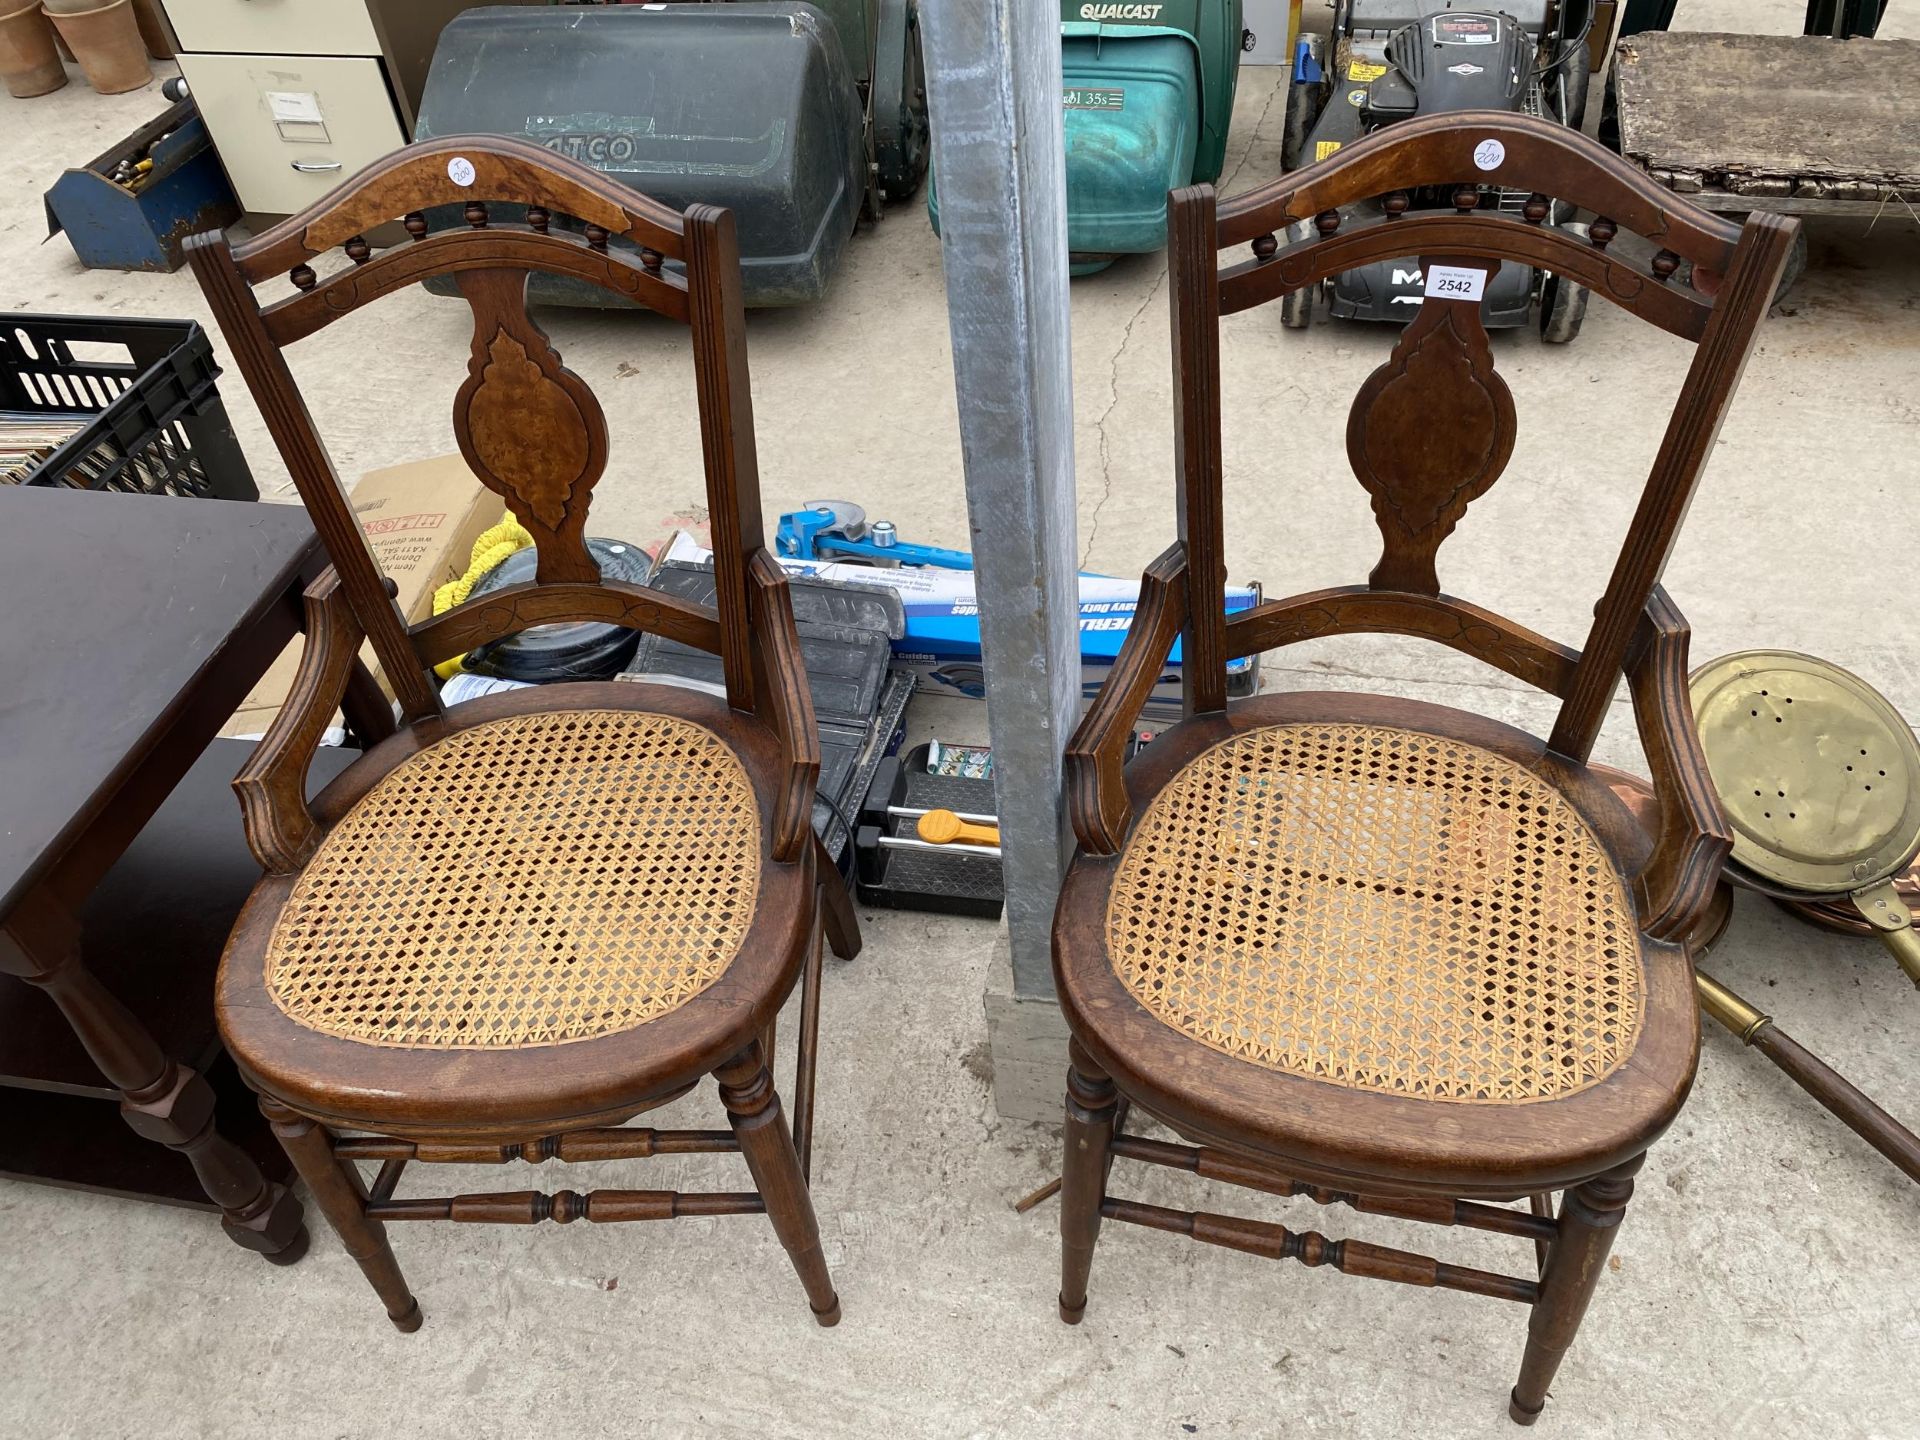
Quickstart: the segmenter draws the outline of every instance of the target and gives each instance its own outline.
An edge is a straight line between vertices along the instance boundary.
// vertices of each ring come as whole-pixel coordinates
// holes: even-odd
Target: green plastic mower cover
[[[1062,43],[1069,252],[1073,275],[1101,270],[1121,254],[1157,251],[1165,245],[1167,194],[1173,188],[1217,179],[1223,165],[1241,50],[1241,0],[1166,0],[1162,3],[1089,3],[1062,0]],[[939,229],[938,195],[930,184],[928,210],[936,234]]]

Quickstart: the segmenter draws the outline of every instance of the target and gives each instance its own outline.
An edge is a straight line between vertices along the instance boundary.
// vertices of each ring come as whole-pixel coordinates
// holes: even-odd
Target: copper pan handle
[[[1881,938],[1916,987],[1920,987],[1920,935],[1910,925],[1898,931],[1880,932]]]
[[[1916,986],[1920,986],[1920,935],[1915,932],[1911,913],[1890,879],[1854,893],[1850,898]]]
[[[1920,1184],[1920,1140],[1856,1087],[1774,1025],[1771,1019],[1705,973],[1696,970],[1695,978],[1702,1008],[1749,1046],[1759,1050],[1824,1107],[1916,1182]]]

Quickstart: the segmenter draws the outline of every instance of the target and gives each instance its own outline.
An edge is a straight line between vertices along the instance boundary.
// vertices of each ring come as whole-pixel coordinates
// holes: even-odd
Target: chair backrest
[[[1178,510],[1190,589],[1183,650],[1189,708],[1224,708],[1226,661],[1314,636],[1381,631],[1431,638],[1498,667],[1562,700],[1549,747],[1573,759],[1586,760],[1623,671],[1630,642],[1653,593],[1792,246],[1796,222],[1759,212],[1737,227],[1668,192],[1583,135],[1544,120],[1493,111],[1420,118],[1377,131],[1325,161],[1222,203],[1206,185],[1174,192],[1169,217],[1177,419]],[[1434,555],[1473,501],[1499,478],[1514,446],[1514,405],[1493,360],[1478,301],[1429,294],[1386,360],[1360,387],[1348,416],[1347,457],[1370,498],[1384,547],[1368,583],[1270,602],[1225,620],[1218,321],[1369,261],[1416,255],[1427,277],[1439,266],[1490,274],[1503,261],[1545,268],[1697,347],[1586,643],[1577,651],[1439,590]],[[1545,224],[1557,199],[1595,214],[1586,240]],[[1645,238],[1655,250],[1644,262],[1612,246],[1622,228]],[[1491,187],[1527,196],[1517,213],[1482,207]],[[1413,210],[1410,192],[1439,190],[1454,208]],[[1378,217],[1346,222],[1340,207],[1381,198]],[[1675,278],[1682,258],[1692,262],[1691,287]],[[1245,248],[1245,257],[1222,267],[1219,252]],[[1308,233],[1286,244],[1289,226]]]
[[[679,213],[562,156],[522,140],[462,135],[411,145],[370,166],[309,209],[234,249],[217,233],[192,237],[187,252],[222,330],[333,561],[346,595],[410,721],[441,709],[428,669],[438,661],[537,623],[601,619],[659,633],[722,657],[729,702],[738,711],[763,711],[769,697],[756,694],[756,589],[780,588],[779,570],[764,550],[735,227],[730,212],[701,204]],[[449,276],[472,310],[474,328],[467,378],[453,398],[453,425],[460,451],[480,481],[500,495],[537,542],[536,580],[489,593],[410,629],[395,604],[286,363],[284,348],[385,295],[436,276]],[[591,390],[569,369],[525,308],[529,274],[536,271],[594,283],[690,327],[717,577],[717,603],[699,606],[642,586],[602,581],[584,542],[590,495],[608,460],[607,419]],[[403,220],[412,241],[374,255],[363,235],[392,220]],[[252,287],[285,273],[297,293],[262,307]],[[462,219],[433,232],[424,211],[452,206]],[[345,258],[324,275],[311,262],[337,246]],[[489,206],[516,206],[525,216],[506,224]],[[411,394],[367,403],[415,403]]]

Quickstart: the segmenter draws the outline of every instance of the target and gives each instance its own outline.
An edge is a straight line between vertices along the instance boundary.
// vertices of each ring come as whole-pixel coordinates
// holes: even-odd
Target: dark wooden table
[[[300,591],[326,561],[306,514],[298,507],[0,486],[0,971],[21,978],[55,1004],[99,1076],[89,1076],[69,1037],[0,1001],[0,1060],[6,1083],[30,1086],[43,1106],[25,1119],[13,1104],[0,1127],[0,1146],[29,1156],[4,1168],[36,1178],[128,1193],[124,1133],[87,1138],[88,1085],[119,1092],[118,1113],[135,1135],[179,1152],[235,1242],[281,1264],[297,1260],[307,1240],[300,1205],[283,1182],[286,1171],[255,1130],[254,1150],[274,1167],[273,1176],[226,1133],[236,1114],[195,1067],[211,1056],[182,1057],[157,1038],[141,1009],[153,1009],[171,1040],[189,1013],[210,1036],[211,989],[203,979],[184,995],[165,973],[121,952],[101,966],[93,939],[103,901],[123,919],[142,902],[119,898],[117,865],[190,770],[236,760],[203,754],[247,692],[301,627]],[[191,888],[199,878],[190,857],[173,854],[147,888]],[[179,936],[152,935],[152,966],[164,966]],[[160,1179],[153,1198],[188,1200],[177,1184]],[[245,882],[228,859],[224,886]]]

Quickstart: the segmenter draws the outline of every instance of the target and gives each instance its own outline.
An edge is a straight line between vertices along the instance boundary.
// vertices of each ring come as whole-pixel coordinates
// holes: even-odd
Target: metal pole
[[[1036,0],[924,0],[922,18],[952,347],[989,702],[988,716],[1005,857],[1007,913],[1015,993],[1051,997],[1050,930],[1055,899],[1071,844],[1062,813],[1062,747],[1080,709],[1076,544],[1059,7]]]

